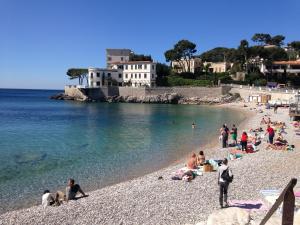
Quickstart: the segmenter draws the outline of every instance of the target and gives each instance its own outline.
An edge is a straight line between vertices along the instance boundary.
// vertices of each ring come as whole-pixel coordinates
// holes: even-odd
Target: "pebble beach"
[[[0,215],[0,224],[98,224],[195,224],[206,221],[209,215],[213,212],[220,209],[218,200],[219,190],[217,183],[217,172],[204,173],[190,182],[170,179],[175,171],[185,166],[185,158],[183,160],[173,164],[168,167],[150,174],[128,181],[87,193],[89,197],[66,203],[58,207],[49,207],[45,209],[41,206],[34,206],[29,208],[8,212]],[[273,110],[267,110],[263,107],[254,106],[243,107],[244,103],[230,103],[219,107],[232,107],[238,109],[242,113],[247,113],[248,117],[238,128],[240,136],[242,130],[261,127],[260,122],[264,115],[269,115],[272,121],[281,121],[286,123],[286,132],[283,136],[289,143],[296,146],[294,151],[266,150],[266,140],[259,145],[259,152],[244,155],[241,159],[229,161],[229,165],[233,172],[234,179],[229,188],[229,199],[246,200],[262,199],[260,189],[283,189],[291,178],[299,178],[300,170],[300,154],[299,150],[300,142],[300,137],[296,135],[288,114],[288,108],[279,108],[278,113],[274,114]],[[205,152],[207,158],[221,159],[228,156],[228,150],[221,150],[221,145],[218,141],[218,137],[212,137],[212,143],[208,146],[200,148]],[[252,214],[253,220],[260,220],[267,212],[261,211]],[[296,189],[300,188],[298,183]],[[158,179],[161,175],[163,179]]]

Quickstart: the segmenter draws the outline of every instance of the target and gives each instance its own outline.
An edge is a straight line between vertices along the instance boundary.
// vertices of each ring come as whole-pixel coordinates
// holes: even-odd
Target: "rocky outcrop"
[[[63,94],[65,93],[61,93],[50,97],[51,99],[62,100],[71,100],[88,102],[92,101],[93,102],[99,102],[120,103],[118,102],[127,103],[140,103],[155,104],[153,103],[160,104],[187,104],[202,105],[206,105],[221,104],[235,101],[239,99],[239,95],[232,95],[230,94],[217,97],[209,97],[205,96],[201,97],[189,97],[191,98],[181,96],[176,93],[167,94],[167,93],[160,95],[153,95],[137,97],[135,96],[109,96],[103,99],[95,100],[90,99],[86,96],[77,96],[73,97]]]
[[[72,100],[77,101],[88,102],[92,100],[88,98],[88,97],[84,95],[80,96],[69,96],[63,93],[60,93],[52,96],[50,96],[50,99],[59,100]]]

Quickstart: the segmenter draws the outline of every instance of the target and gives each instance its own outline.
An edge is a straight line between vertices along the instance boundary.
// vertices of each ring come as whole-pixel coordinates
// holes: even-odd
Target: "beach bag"
[[[233,175],[231,176],[229,176],[229,169],[227,169],[223,171],[221,177],[225,182],[231,183],[233,180]]]

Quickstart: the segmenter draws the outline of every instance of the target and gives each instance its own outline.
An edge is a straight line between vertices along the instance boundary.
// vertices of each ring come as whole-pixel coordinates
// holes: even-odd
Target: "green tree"
[[[271,35],[270,34],[260,33],[255,33],[251,39],[252,41],[257,43],[261,45],[268,44],[266,43],[270,42],[271,38]]]
[[[82,68],[71,68],[69,69],[68,69],[66,73],[70,80],[71,79],[77,79],[77,77],[79,81],[79,85],[82,85],[83,84],[83,80],[86,79],[86,83],[87,81],[88,69]]]
[[[217,47],[203,53],[199,56],[202,60],[202,61],[211,62],[225,62],[223,61],[230,62],[234,62],[236,59],[236,49],[223,47]]]
[[[207,76],[207,75],[209,71],[209,69],[211,65],[210,63],[206,63],[208,64],[204,65],[205,77],[206,80]]]
[[[242,65],[245,65],[245,71],[247,74],[248,70],[248,59],[249,49],[249,45],[248,41],[244,39],[240,41],[240,44],[237,50],[237,54],[239,57],[240,55],[239,60]]]
[[[191,60],[196,52],[196,44],[193,43],[187,40],[179,40],[174,46],[174,48],[166,51],[165,54],[166,61],[169,62],[175,61],[178,62],[178,63],[182,69],[183,72],[191,72]],[[187,65],[187,69],[186,70],[185,65]]]
[[[272,45],[277,45],[275,46],[281,47],[284,43],[285,37],[282,35],[278,35],[271,37],[271,39],[266,43]]]

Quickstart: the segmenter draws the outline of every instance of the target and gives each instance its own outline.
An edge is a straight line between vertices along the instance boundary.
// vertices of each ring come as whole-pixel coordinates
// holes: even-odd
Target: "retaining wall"
[[[289,100],[295,96],[295,93],[274,92],[271,91],[257,90],[250,89],[238,88],[235,87],[230,90],[230,93],[239,93],[241,97],[245,100],[248,100],[250,95],[255,95],[255,94],[259,95],[262,94],[266,94],[271,95],[271,100]]]
[[[228,94],[231,88],[232,87],[223,87],[225,86],[219,87],[161,87],[151,88],[139,87],[141,88],[133,87],[121,87],[113,86],[97,88],[78,88],[75,86],[70,85],[65,87],[65,94],[74,97],[73,95],[84,94],[92,99],[99,99],[104,98],[110,96],[127,96],[140,97],[160,95],[167,94],[176,93],[182,96],[187,98],[196,97],[204,97],[213,98],[218,97],[222,95]]]

